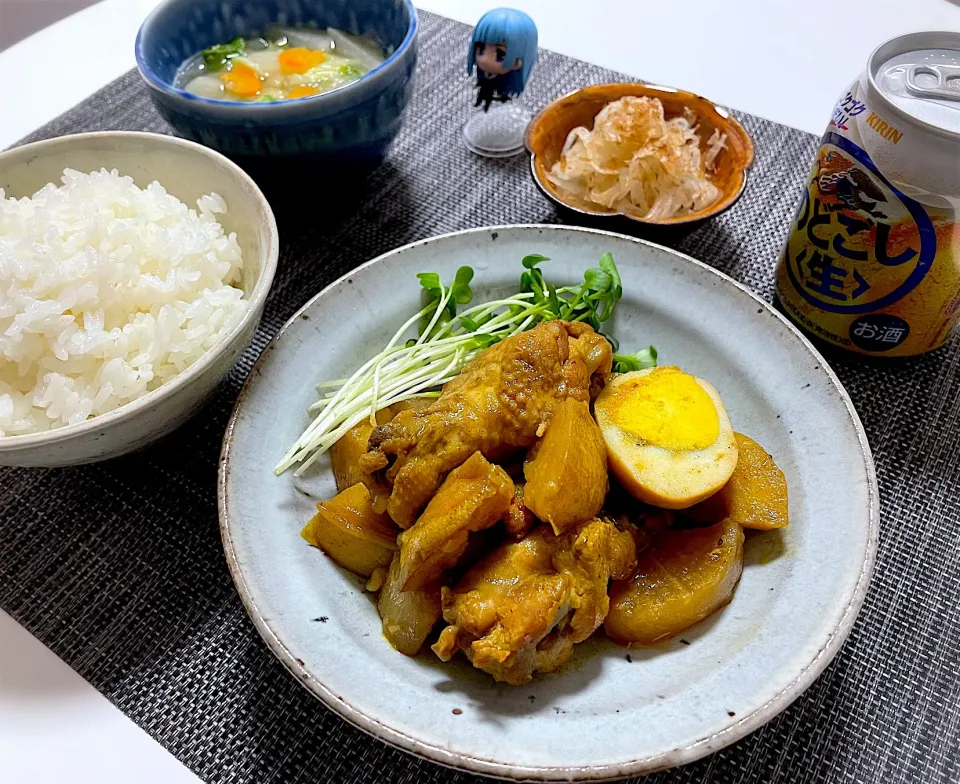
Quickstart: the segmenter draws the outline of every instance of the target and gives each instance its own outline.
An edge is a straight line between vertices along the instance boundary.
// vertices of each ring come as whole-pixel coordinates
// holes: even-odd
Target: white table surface
[[[537,20],[542,46],[649,80],[697,92],[719,103],[818,134],[823,130],[836,97],[861,69],[871,49],[891,36],[917,30],[960,30],[960,0],[840,0],[809,2],[782,0],[510,0]],[[72,670],[0,610],[0,781],[16,784],[185,784],[199,780]],[[10,145],[133,67],[133,38],[143,18],[158,0],[103,0],[0,53],[0,149]],[[420,0],[419,7],[473,24],[493,0]]]

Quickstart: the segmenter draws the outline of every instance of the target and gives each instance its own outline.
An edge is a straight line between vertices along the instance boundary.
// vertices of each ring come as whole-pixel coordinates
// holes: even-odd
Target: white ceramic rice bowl
[[[131,177],[141,189],[156,180],[181,201],[194,208],[200,195],[216,191],[227,204],[228,212],[217,217],[226,232],[236,232],[245,265],[240,285],[249,303],[245,314],[235,328],[182,373],[153,391],[110,412],[79,423],[32,434],[0,437],[0,466],[59,466],[88,463],[114,457],[141,447],[166,434],[191,416],[203,403],[249,343],[257,325],[276,270],[279,241],[274,215],[262,192],[245,172],[219,153],[192,142],[161,134],[130,132],[101,132],[66,136],[29,144],[0,153],[0,186],[9,198],[30,196],[50,181],[58,185],[65,167],[87,172],[107,168]]]

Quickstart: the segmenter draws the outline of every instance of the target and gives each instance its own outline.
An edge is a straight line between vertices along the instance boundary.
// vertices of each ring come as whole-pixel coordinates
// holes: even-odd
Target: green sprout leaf
[[[462,266],[457,271],[442,313],[437,316],[437,308],[448,292],[443,286],[439,274],[431,272],[418,273],[417,277],[428,298],[425,310],[419,321],[419,334],[422,336],[436,316],[430,338],[457,316],[457,306],[472,302],[473,295],[470,284],[474,276],[474,270],[468,266]],[[479,327],[474,323],[474,329]]]
[[[243,55],[246,49],[245,40],[241,37],[237,37],[232,40],[224,44],[219,44],[203,50],[202,56],[206,69],[213,72],[219,71],[232,58]]]
[[[441,291],[441,285],[440,276],[436,273],[427,272],[423,273],[418,273],[417,276],[422,288],[432,295],[439,299]]]
[[[650,346],[633,354],[624,355],[615,354],[613,358],[613,371],[619,373],[624,373],[648,368],[657,367],[658,352],[654,346]]]
[[[598,263],[601,270],[609,275],[622,296],[622,282],[611,252],[607,252],[601,256]]]
[[[587,290],[591,292],[604,293],[609,292],[613,284],[613,278],[606,272],[598,268],[590,268],[584,274],[584,284]]]
[[[609,296],[605,300],[603,314],[601,320],[606,321],[613,316],[616,305],[622,297],[622,281],[620,277],[611,253],[607,252],[600,257],[599,264],[600,269],[609,276],[611,280],[611,284],[608,292]]]
[[[559,318],[562,312],[562,306],[556,289],[554,286],[547,284],[547,298],[552,313],[556,315]]]
[[[540,262],[549,261],[549,257],[538,254],[531,254],[524,257],[521,262],[522,266],[526,269],[533,270]]]
[[[452,293],[452,299],[455,303],[460,305],[469,304],[472,300],[473,295],[469,285],[474,276],[474,272],[472,268],[468,266],[462,266],[457,271],[453,285],[451,289]]]
[[[501,338],[489,334],[479,333],[471,336],[469,346],[471,348],[486,348],[498,342]]]
[[[443,295],[443,291],[439,274],[431,272],[423,272],[416,274],[421,286],[427,296],[427,301],[425,310],[419,321],[418,334],[423,335],[432,321]],[[438,320],[437,325],[445,321],[443,313]]]
[[[617,303],[622,296],[622,282],[612,255],[606,252],[599,261],[599,266],[587,269],[584,273],[584,280],[581,285],[556,288],[547,283],[537,265],[548,258],[538,254],[527,255],[522,261],[524,271],[521,275],[521,292],[534,294],[534,304],[543,309],[543,317],[586,322],[596,331],[600,332],[602,324],[612,317]]]

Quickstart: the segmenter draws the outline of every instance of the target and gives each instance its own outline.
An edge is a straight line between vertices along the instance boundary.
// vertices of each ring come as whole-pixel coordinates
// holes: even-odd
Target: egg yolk
[[[719,416],[714,402],[693,377],[673,367],[660,367],[645,375],[617,386],[613,405],[615,422],[621,430],[651,445],[673,450],[691,451],[708,447],[718,439],[720,431]]]
[[[280,51],[279,62],[282,73],[287,74],[302,74],[326,60],[326,54],[321,50],[311,50],[300,46]]]
[[[256,70],[242,62],[234,62],[230,70],[220,75],[220,79],[227,91],[239,97],[251,97],[258,94],[262,83],[261,78]]]

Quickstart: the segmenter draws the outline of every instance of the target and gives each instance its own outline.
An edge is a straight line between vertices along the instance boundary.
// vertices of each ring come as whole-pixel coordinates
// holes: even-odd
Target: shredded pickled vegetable
[[[660,219],[683,216],[708,207],[720,197],[720,191],[707,177],[726,141],[726,136],[716,129],[706,143],[706,152],[702,153],[695,115],[687,109],[684,116],[665,120],[662,102],[655,98],[628,96],[606,105],[595,118],[593,131],[581,126],[573,129],[567,137],[561,157],[547,175],[551,182],[581,199],[606,208],[645,219]]]

